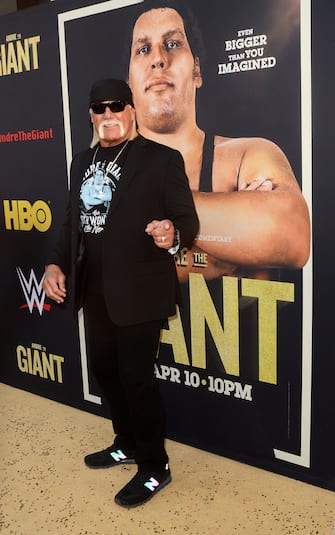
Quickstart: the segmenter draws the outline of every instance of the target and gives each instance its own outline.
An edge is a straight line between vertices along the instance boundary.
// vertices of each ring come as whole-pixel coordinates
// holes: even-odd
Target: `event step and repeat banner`
[[[334,185],[329,157],[331,131],[326,133],[334,75],[328,79],[326,58],[334,48],[327,10],[307,0],[248,0],[174,1],[179,17],[177,26],[168,9],[160,10],[160,25],[153,25],[149,10],[166,3],[132,0],[87,1],[58,0],[0,17],[0,119],[1,190],[0,207],[1,263],[1,377],[2,382],[108,418],[107,410],[89,367],[82,314],[73,311],[71,281],[68,302],[60,306],[46,299],[42,287],[45,262],[62,223],[68,195],[68,176],[72,155],[90,145],[91,129],[88,108],[88,92],[93,81],[110,76],[127,79],[132,87],[139,129],[155,140],[175,147],[182,152],[200,220],[200,230],[192,248],[179,250],[175,258],[184,304],[164,327],[155,369],[166,407],[169,438],[321,486],[335,490],[335,465],[332,445],[334,415],[332,385],[335,369],[331,337],[332,321],[334,250],[332,245]]]

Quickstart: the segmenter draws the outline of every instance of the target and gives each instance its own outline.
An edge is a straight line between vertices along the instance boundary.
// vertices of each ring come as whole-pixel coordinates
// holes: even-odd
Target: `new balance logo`
[[[145,483],[144,486],[150,490],[152,492],[159,486],[159,482],[153,477],[151,477],[150,480]]]
[[[125,454],[121,451],[123,450],[118,450],[116,451],[110,452],[110,454],[114,460],[114,461],[119,462],[126,459],[127,458]]]
[[[31,269],[28,281],[22,272],[21,268],[17,267],[16,269],[20,282],[26,301],[26,303],[20,307],[21,309],[28,308],[30,313],[32,313],[33,309],[36,308],[41,316],[44,310],[50,311],[50,304],[45,304],[45,293],[42,288],[44,278],[44,274],[40,282],[37,281],[34,271]]]

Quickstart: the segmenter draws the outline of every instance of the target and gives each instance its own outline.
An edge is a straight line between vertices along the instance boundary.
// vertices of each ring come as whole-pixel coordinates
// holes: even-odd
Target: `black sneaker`
[[[130,481],[130,482],[117,493],[115,497],[115,502],[119,505],[129,508],[138,506],[145,503],[150,499],[160,490],[168,484],[171,480],[171,474],[168,468],[162,472],[143,472],[139,471]]]
[[[87,455],[84,459],[85,464],[90,468],[106,468],[111,467],[122,464],[135,464],[134,452],[123,450],[112,445],[106,449],[98,452]]]

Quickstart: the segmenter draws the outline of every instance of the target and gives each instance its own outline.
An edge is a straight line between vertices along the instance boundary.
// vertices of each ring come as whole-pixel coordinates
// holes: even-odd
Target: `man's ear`
[[[202,86],[202,77],[201,73],[200,62],[199,57],[195,57],[194,60],[193,78],[195,81],[196,87],[199,88]]]

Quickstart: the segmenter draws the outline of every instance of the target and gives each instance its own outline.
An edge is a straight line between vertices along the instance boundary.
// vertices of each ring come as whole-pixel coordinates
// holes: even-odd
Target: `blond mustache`
[[[103,133],[105,125],[106,126],[118,126],[120,130],[120,137],[124,136],[125,132],[125,130],[123,125],[121,122],[114,120],[105,120],[101,122],[98,129],[98,133],[101,140],[102,139],[104,138],[104,133]]]

